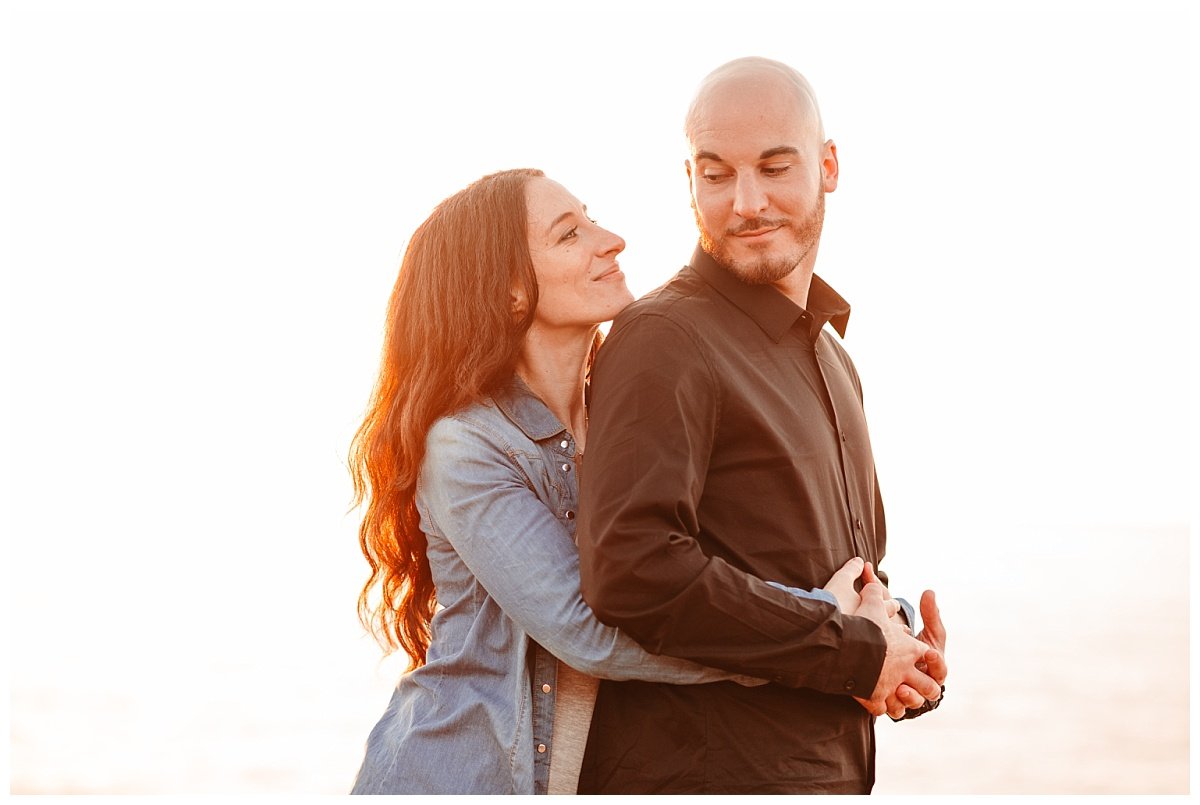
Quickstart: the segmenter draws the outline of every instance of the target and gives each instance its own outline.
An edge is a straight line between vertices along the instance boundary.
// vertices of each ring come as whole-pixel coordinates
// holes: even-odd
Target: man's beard
[[[751,285],[772,284],[788,276],[816,245],[822,233],[825,204],[825,193],[822,189],[818,194],[815,206],[806,219],[799,224],[785,219],[772,219],[760,218],[748,219],[732,232],[726,232],[721,241],[716,241],[706,229],[693,198],[692,208],[700,235],[701,246],[716,262],[746,283]],[[768,251],[756,258],[737,260],[726,245],[740,232],[781,225],[792,234],[793,244],[782,253]]]

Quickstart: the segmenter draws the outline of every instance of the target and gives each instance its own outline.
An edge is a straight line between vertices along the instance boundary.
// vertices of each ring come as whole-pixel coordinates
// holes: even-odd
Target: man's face
[[[816,111],[790,88],[768,81],[730,83],[711,90],[699,106],[690,126],[691,159],[687,162],[694,211],[705,251],[745,282],[753,284],[775,283],[789,274],[807,257],[814,261],[823,223],[824,193],[836,188],[837,169],[836,150],[831,141],[822,143]]]

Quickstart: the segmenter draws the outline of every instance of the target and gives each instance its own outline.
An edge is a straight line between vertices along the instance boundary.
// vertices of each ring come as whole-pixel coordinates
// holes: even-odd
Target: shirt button
[[[567,520],[573,520],[575,517],[575,512],[572,510],[568,510],[564,513]]]
[[[847,437],[845,431],[841,431],[841,439],[844,443],[845,442],[847,441]]]
[[[564,449],[568,448],[569,446],[569,441],[565,439],[563,439],[560,443],[560,447]]]
[[[570,464],[564,462],[561,466],[562,471],[567,472],[571,471],[570,470]]]
[[[856,518],[856,526],[859,531],[863,530],[863,525],[861,519],[862,518]]]
[[[548,750],[545,744],[538,744],[537,748],[537,752],[540,754],[544,753]]]
[[[545,683],[541,686],[542,692],[546,693],[550,692],[552,688],[551,687],[548,683]]]
[[[855,682],[853,679],[849,679],[844,682],[844,689],[848,691],[852,691],[855,687]]]

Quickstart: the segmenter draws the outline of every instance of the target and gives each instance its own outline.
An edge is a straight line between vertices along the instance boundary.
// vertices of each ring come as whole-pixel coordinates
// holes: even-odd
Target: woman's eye
[[[574,238],[577,236],[577,227],[572,227],[566,231],[560,239],[560,242],[564,242]]]

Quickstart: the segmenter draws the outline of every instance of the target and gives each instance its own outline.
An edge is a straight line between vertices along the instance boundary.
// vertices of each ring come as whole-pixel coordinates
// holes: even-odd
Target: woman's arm
[[[589,675],[618,680],[634,679],[681,684],[734,680],[754,684],[758,681],[672,657],[652,655],[616,629],[599,622],[580,594],[577,546],[568,532],[530,487],[515,459],[509,457],[512,448],[481,424],[461,419],[442,419],[431,429],[418,486],[417,501],[423,528],[447,538],[463,562],[502,609],[536,641],[565,663]]]

